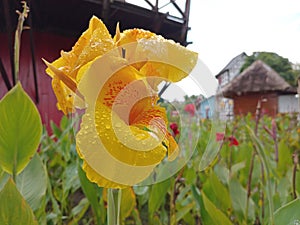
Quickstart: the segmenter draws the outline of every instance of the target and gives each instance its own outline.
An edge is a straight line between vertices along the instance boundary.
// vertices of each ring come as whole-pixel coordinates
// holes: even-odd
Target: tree
[[[292,64],[288,59],[278,55],[278,54],[270,52],[254,52],[253,54],[247,57],[243,66],[242,67],[240,72],[241,72],[249,66],[255,61],[257,60],[261,60],[262,61],[268,65],[273,69],[292,86],[296,86],[297,80],[300,74],[300,70],[295,70],[292,68]]]

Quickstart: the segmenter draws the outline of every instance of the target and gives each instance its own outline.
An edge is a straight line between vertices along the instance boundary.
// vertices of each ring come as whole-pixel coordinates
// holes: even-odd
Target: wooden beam
[[[0,72],[6,86],[8,90],[9,91],[12,87],[11,85],[6,71],[1,58],[0,59]]]
[[[13,30],[11,22],[10,4],[7,2],[11,0],[3,0],[4,10],[4,15],[6,26],[7,33],[8,37],[8,43],[10,62],[11,68],[11,72],[13,84],[14,86],[16,83],[15,78],[15,74],[14,57],[14,52],[12,34],[13,36]]]
[[[36,103],[39,103],[39,93],[37,77],[36,64],[35,49],[34,44],[34,40],[32,24],[32,18],[31,13],[29,13],[28,20],[28,21],[30,28],[29,32],[30,36],[30,42],[31,58],[33,70],[34,85],[35,89],[35,97]],[[28,4],[30,9],[31,9],[31,2],[33,1],[28,0]]]

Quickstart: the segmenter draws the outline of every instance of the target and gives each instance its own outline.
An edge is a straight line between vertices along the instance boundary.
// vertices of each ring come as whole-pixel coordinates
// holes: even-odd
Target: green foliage
[[[41,202],[43,202],[43,198],[45,197],[47,185],[47,181],[46,172],[43,164],[40,158],[36,153],[26,168],[17,176],[16,180],[16,184],[18,188],[18,189],[22,195],[28,203],[33,211],[37,211],[41,206]]]
[[[232,223],[228,218],[221,210],[217,208],[215,204],[212,203],[204,193],[202,193],[202,196],[205,209],[208,213],[211,219],[215,225],[221,224],[226,225],[232,225]]]
[[[17,189],[16,186],[12,180],[10,178],[0,193],[0,224],[9,224],[13,225],[17,224],[32,225],[36,225],[38,224],[29,205],[26,202],[22,196]]]
[[[257,60],[261,60],[271,67],[273,69],[283,77],[290,85],[295,86],[296,86],[297,79],[300,74],[300,70],[293,70],[292,66],[288,59],[278,55],[278,54],[270,52],[256,52],[249,56],[247,57],[245,62],[241,69],[241,73],[244,70],[253,63],[253,62]]]
[[[37,149],[41,138],[42,130],[41,118],[35,105],[23,89],[20,83],[19,83],[7,93],[0,102],[0,165],[3,169],[5,171],[14,176],[22,171],[27,165]]]
[[[299,198],[292,201],[278,209],[275,213],[275,224],[278,225],[285,224],[290,225],[299,224],[300,222],[300,216],[299,212],[300,206],[300,200]]]
[[[168,180],[149,186],[139,186],[124,190],[122,194],[121,207],[122,225],[160,224],[207,225],[232,224],[238,225],[247,224],[294,224],[298,219],[299,201],[294,199],[294,192],[299,198],[300,192],[299,165],[294,162],[295,155],[300,155],[300,131],[296,118],[291,115],[279,115],[275,119],[275,128],[271,118],[263,117],[257,125],[251,116],[238,118],[226,124],[226,130],[222,125],[214,127],[212,121],[208,120],[201,121],[200,125],[195,123],[192,129],[200,131],[200,137],[193,155],[184,168]],[[7,209],[14,207],[19,214],[30,215],[33,224],[37,224],[34,218],[41,224],[54,225],[68,224],[105,225],[107,221],[107,205],[106,190],[89,181],[81,167],[81,161],[77,155],[74,130],[78,125],[79,119],[63,117],[59,125],[51,124],[51,135],[44,130],[39,151],[28,162],[25,168],[15,177],[16,185],[11,180],[10,175],[0,168],[0,214],[1,218],[14,217]],[[225,137],[235,136],[239,143],[239,146],[231,146],[229,141],[220,142],[216,141],[216,133],[224,131]],[[183,146],[189,146],[188,141],[183,140]],[[279,160],[275,159],[277,145]],[[26,205],[19,211],[20,204]],[[257,132],[253,132],[256,125],[258,126]],[[254,162],[251,169],[251,158]],[[274,215],[274,223],[271,222]],[[295,181],[291,180],[295,176]]]

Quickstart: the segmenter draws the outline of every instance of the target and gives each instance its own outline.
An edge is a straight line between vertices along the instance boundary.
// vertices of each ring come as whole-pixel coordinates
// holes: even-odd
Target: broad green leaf
[[[148,206],[149,208],[149,216],[151,217],[154,215],[155,211],[159,209],[160,206],[164,200],[171,183],[170,180],[170,179],[164,181],[153,185],[150,193]]]
[[[142,225],[142,223],[139,212],[137,209],[134,209],[132,212],[132,216],[134,219],[136,225]]]
[[[9,180],[5,186],[0,193],[0,224],[7,225],[15,225],[19,224],[26,225],[36,225],[38,224],[34,217],[32,210],[23,198],[17,189],[12,179],[9,179]]]
[[[162,223],[159,217],[157,216],[159,215],[155,215],[152,219],[152,223],[151,221],[150,225],[162,225]]]
[[[275,221],[275,225],[296,225],[300,224],[300,198],[296,199],[283,206],[276,211],[274,215]]]
[[[176,222],[178,222],[188,213],[192,210],[195,205],[195,203],[193,202],[179,209],[176,213]]]
[[[284,176],[287,171],[289,167],[287,166],[289,165],[293,165],[292,156],[291,152],[290,151],[289,147],[286,143],[286,141],[287,140],[283,139],[279,142],[278,147],[278,164],[277,169],[280,174],[280,175]]]
[[[286,204],[288,200],[290,191],[289,187],[293,186],[291,185],[291,181],[290,177],[284,177],[279,180],[278,181],[277,191],[279,195],[281,204],[282,205]]]
[[[210,189],[213,195],[215,196],[218,203],[219,208],[221,208],[224,212],[231,208],[231,204],[229,192],[227,188],[223,185],[213,171],[212,170],[209,176]],[[207,193],[206,193],[207,195],[209,194]]]
[[[260,159],[262,162],[264,167],[266,180],[266,188],[267,198],[269,203],[268,208],[269,206],[270,223],[273,224],[274,224],[274,207],[273,200],[272,189],[270,180],[271,170],[268,159],[265,153],[265,149],[263,145],[259,139],[257,137],[252,129],[248,126],[246,126],[247,128],[248,133],[250,136],[253,143],[256,147],[256,150]]]
[[[50,125],[53,133],[55,136],[55,137],[59,138],[61,136],[62,132],[60,128],[52,121],[50,121]]]
[[[216,175],[220,181],[227,185],[229,184],[229,169],[223,165],[221,164],[216,164],[214,167],[214,171]]]
[[[246,189],[243,188],[237,179],[231,179],[230,182],[229,186],[230,194],[234,211],[238,214],[242,216],[244,219],[253,221],[255,219],[254,210],[255,205],[252,199],[250,197],[249,200],[248,205],[248,210],[247,208],[247,193]],[[248,214],[247,218],[244,217]],[[246,211],[247,209],[248,211],[246,214]]]
[[[241,161],[243,162],[235,163],[237,164],[232,165],[231,170],[231,174],[232,176],[236,174],[237,172],[245,167],[245,161]]]
[[[0,192],[4,186],[7,182],[10,176],[10,175],[1,169],[1,166],[0,169]]]
[[[205,208],[203,201],[203,199],[198,188],[195,186],[191,186],[194,187],[194,192],[192,188],[192,193],[196,201],[197,205],[199,205],[200,209],[201,220],[204,225],[218,225],[220,224],[216,224],[212,219]]]
[[[100,224],[101,222],[101,214],[99,208],[99,195],[98,197],[99,190],[100,188],[95,184],[90,182],[87,178],[85,173],[82,169],[81,166],[78,166],[78,173],[81,185],[81,187],[85,195],[89,201],[91,205],[93,211],[95,215],[97,223]],[[101,190],[102,192],[102,187]]]
[[[133,189],[136,195],[144,195],[149,189],[149,187],[147,186],[133,186]]]
[[[201,198],[199,189],[194,185],[191,185],[191,187],[192,195],[196,203],[197,208],[200,210],[201,206],[201,202],[200,200]]]
[[[84,215],[88,209],[90,204],[89,205],[89,200],[88,202],[87,198],[82,198],[79,203],[73,208],[71,212],[71,216],[73,217],[72,221],[69,222],[68,225],[77,225],[80,220]]]
[[[120,217],[121,221],[124,221],[131,213],[134,208],[135,208],[136,204],[136,200],[134,192],[132,188],[128,188],[120,190],[122,192],[121,201]]]
[[[219,151],[221,146],[220,143],[216,142],[216,140],[212,139],[208,142],[208,143],[204,153],[203,154],[203,155],[200,162],[199,169],[200,171],[204,170],[211,165],[213,161],[216,157]]]
[[[232,223],[225,214],[221,211],[208,199],[204,193],[203,191],[202,194],[202,195],[204,206],[209,215],[214,222],[214,223],[220,225],[218,224],[227,225],[232,225]]]
[[[35,105],[23,89],[20,83],[19,83],[7,93],[0,102],[0,164],[5,171],[11,174],[18,174],[24,169],[38,148],[42,132],[42,125],[39,113]]]
[[[32,209],[34,211],[38,209],[40,207],[42,199],[45,196],[47,187],[47,178],[46,173],[44,167],[40,158],[36,153],[35,155],[25,169],[17,176],[16,183],[17,187],[19,191],[25,199]]]

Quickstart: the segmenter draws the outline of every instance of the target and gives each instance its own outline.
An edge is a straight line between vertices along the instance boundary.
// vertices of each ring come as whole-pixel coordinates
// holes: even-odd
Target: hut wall
[[[236,96],[233,98],[234,102],[234,115],[245,115],[249,113],[250,113],[254,116],[256,111],[258,100],[261,99],[263,100],[261,104],[261,109],[263,113],[268,115],[271,116],[275,116],[278,112],[278,97],[276,93],[269,93],[265,94],[261,93],[252,93],[254,94],[249,94],[240,96]]]
[[[278,99],[279,111],[279,113],[295,113],[299,112],[298,99],[295,95],[280,95]]]
[[[36,101],[36,95],[34,83],[34,77],[30,44],[30,38],[29,31],[25,30],[22,35],[20,58],[20,69],[19,78],[23,87],[38,107],[43,122],[50,132],[50,122],[51,120],[58,124],[63,114],[56,109],[56,99],[51,86],[51,78],[45,74],[46,67],[41,59],[44,58],[48,61],[52,61],[60,56],[60,52],[62,49],[68,51],[71,49],[75,42],[74,38],[65,37],[48,33],[34,32],[33,37],[36,68],[38,87],[39,102]],[[12,74],[11,69],[8,39],[8,35],[0,32],[0,55],[6,71],[12,84]],[[0,99],[4,96],[7,91],[7,89],[1,76],[0,78]]]

